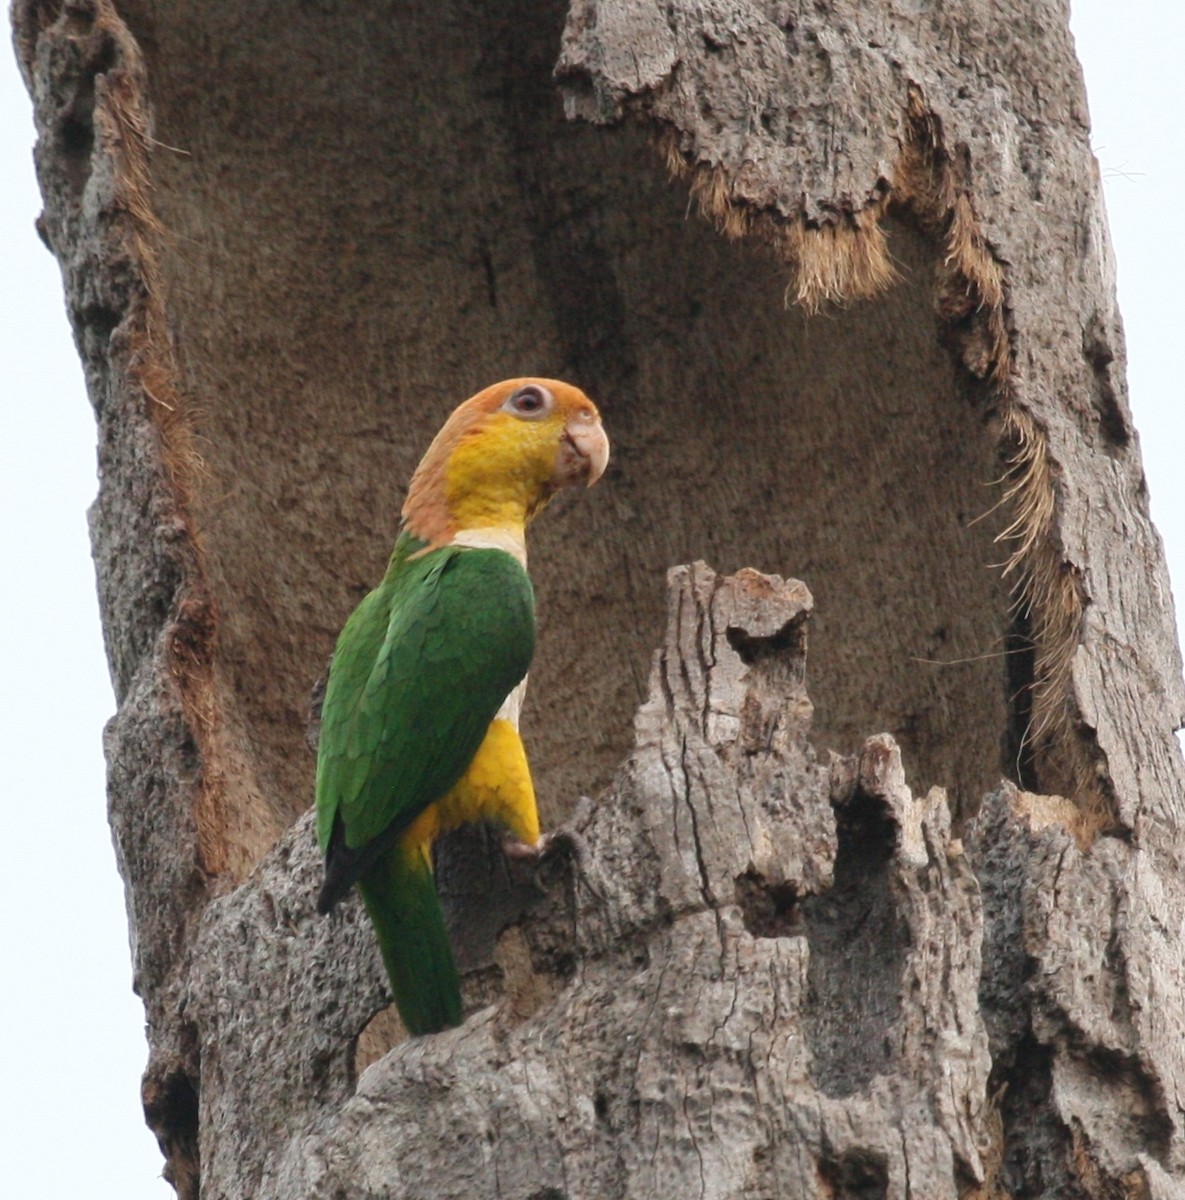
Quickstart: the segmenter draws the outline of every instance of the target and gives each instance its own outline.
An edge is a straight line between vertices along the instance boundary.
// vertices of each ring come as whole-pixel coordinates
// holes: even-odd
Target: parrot
[[[598,408],[581,390],[558,380],[519,377],[489,386],[457,407],[430,445],[410,481],[392,554],[382,581],[355,608],[337,639],[323,697],[315,786],[317,840],[326,865],[316,910],[327,915],[356,883],[376,935],[398,1012],[410,1035],[433,1034],[462,1022],[460,983],[434,882],[432,848],[437,837],[468,822],[487,821],[501,827],[521,854],[539,853],[542,842],[532,777],[517,726],[535,643],[534,591],[527,571],[525,527],[561,488],[596,483],[608,465],[609,444]]]

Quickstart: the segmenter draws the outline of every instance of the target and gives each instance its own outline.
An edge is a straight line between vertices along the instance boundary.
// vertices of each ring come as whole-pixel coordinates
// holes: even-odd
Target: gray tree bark
[[[108,732],[111,816],[151,1039],[144,1105],[182,1197],[1165,1197],[1185,1194],[1182,761],[1174,736],[1185,706],[1168,586],[1127,407],[1112,265],[1065,6],[1033,0],[910,3],[604,0],[285,5],[121,0],[15,0],[16,47],[35,103],[45,238],[57,256],[98,422],[101,492],[91,517],[104,625],[120,709]],[[491,379],[528,373],[572,377],[602,404],[617,458],[594,496],[541,522],[531,553],[544,622],[526,729],[547,820],[570,830],[536,875],[503,864],[478,831],[443,848],[439,873],[466,973],[467,1024],[440,1037],[402,1041],[360,909],[317,919],[306,701],[344,616],[382,569],[410,468],[449,408]]]

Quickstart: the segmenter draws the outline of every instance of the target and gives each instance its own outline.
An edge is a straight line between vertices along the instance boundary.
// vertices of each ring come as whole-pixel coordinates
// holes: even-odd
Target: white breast
[[[520,716],[529,676],[525,676],[522,680],[509,694],[503,702],[496,715],[495,719],[503,719],[509,721],[517,731],[519,727]]]
[[[527,561],[525,542],[523,531],[497,527],[483,527],[485,528],[461,529],[452,538],[450,544],[474,548],[489,548],[502,550],[510,554],[525,568]]]

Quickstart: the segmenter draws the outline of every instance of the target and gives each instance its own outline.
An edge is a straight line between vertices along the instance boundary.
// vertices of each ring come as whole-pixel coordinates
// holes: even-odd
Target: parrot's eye
[[[549,390],[534,384],[522,387],[510,395],[504,406],[507,410],[519,416],[529,418],[543,415],[552,408],[553,398]]]

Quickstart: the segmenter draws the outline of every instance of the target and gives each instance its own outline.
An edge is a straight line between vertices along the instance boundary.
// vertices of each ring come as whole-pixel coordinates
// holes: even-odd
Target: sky
[[[161,1158],[140,1113],[139,1081],[146,1059],[142,1006],[133,994],[123,893],[106,824],[101,732],[114,707],[102,646],[86,520],[96,489],[94,423],[65,315],[58,269],[32,229],[41,205],[32,173],[32,110],[10,52],[0,47],[0,358],[4,365],[0,404],[0,653],[3,675],[0,728],[6,838],[0,896],[0,1196],[102,1200],[168,1200],[173,1190],[160,1178]],[[1153,514],[1165,540],[1178,594],[1185,596],[1185,431],[1180,392],[1185,243],[1177,217],[1185,180],[1180,125],[1185,89],[1185,7],[1159,0],[1078,0],[1072,20],[1089,87],[1093,144],[1104,178],[1127,337],[1131,396],[1151,489]]]

